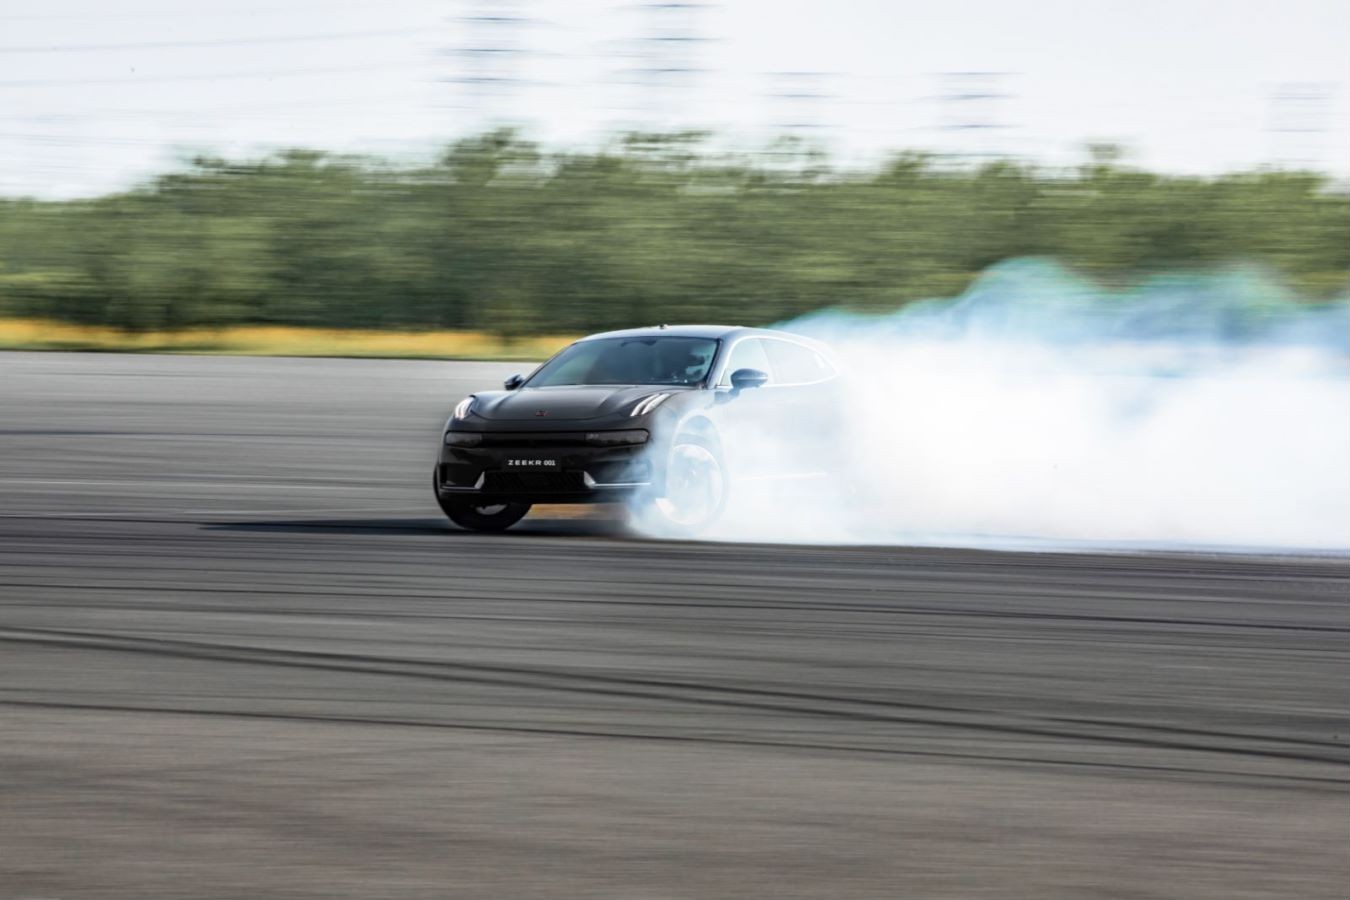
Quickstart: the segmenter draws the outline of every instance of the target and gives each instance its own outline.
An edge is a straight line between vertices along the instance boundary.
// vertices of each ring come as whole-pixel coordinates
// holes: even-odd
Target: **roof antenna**
[[[663,323],[664,324],[658,325],[659,329],[663,330],[669,327],[668,326],[667,324]]]

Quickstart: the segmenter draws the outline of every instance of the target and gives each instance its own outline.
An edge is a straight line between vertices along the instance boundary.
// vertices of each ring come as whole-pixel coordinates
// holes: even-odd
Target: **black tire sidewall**
[[[455,524],[467,530],[489,532],[505,530],[520,521],[531,510],[531,504],[523,502],[509,502],[504,504],[505,508],[498,513],[487,515],[478,512],[476,507],[483,504],[476,504],[473,498],[455,498],[447,497],[440,492],[439,473],[433,471],[433,489],[438,505],[446,516]]]

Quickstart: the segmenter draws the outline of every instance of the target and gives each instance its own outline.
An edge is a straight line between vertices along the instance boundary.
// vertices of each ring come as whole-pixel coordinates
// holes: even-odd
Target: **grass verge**
[[[546,358],[573,339],[566,336],[552,335],[506,340],[482,332],[462,331],[401,332],[349,329],[328,329],[274,326],[239,326],[152,332],[130,332],[104,326],[86,326],[48,320],[0,318],[0,349],[21,350],[88,350],[130,352],[246,355],[485,359],[502,360],[538,360]]]

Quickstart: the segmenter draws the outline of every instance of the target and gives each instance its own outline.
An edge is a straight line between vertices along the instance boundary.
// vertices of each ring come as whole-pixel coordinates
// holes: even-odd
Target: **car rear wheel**
[[[521,502],[483,504],[470,497],[447,497],[441,493],[438,476],[433,479],[436,499],[441,509],[452,522],[465,529],[484,532],[497,532],[505,530],[520,521],[530,510],[532,504]]]

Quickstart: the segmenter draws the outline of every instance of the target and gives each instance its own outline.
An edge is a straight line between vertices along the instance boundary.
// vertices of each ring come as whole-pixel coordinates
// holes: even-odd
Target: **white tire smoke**
[[[846,371],[844,428],[835,437],[851,483],[785,482],[766,490],[735,484],[725,517],[707,537],[728,540],[923,544],[1009,548],[1168,547],[1342,551],[1350,548],[1350,365],[1347,304],[1305,305],[1252,271],[1158,278],[1128,292],[1106,293],[1044,261],[1024,260],[997,266],[955,302],[922,304],[882,318],[832,310],[779,326],[831,343]],[[763,460],[792,450],[756,445],[748,455]]]

